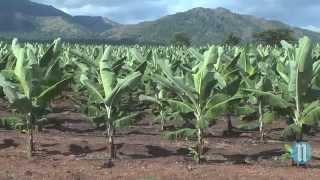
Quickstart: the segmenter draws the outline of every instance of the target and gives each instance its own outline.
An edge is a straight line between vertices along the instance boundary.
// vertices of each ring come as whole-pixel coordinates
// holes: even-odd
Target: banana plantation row
[[[302,141],[304,135],[308,129],[317,127],[320,116],[320,46],[313,43],[308,37],[303,37],[296,46],[282,41],[282,47],[258,46],[233,47],[223,46],[216,46],[197,48],[159,47],[130,47],[120,46],[116,47],[60,43],[60,39],[55,40],[52,45],[42,44],[23,44],[14,39],[11,45],[0,42],[0,83],[2,96],[10,103],[14,117],[2,118],[2,122],[12,125],[16,129],[24,130],[28,135],[27,141],[28,155],[32,156],[34,150],[33,141],[33,132],[35,128],[39,128],[47,123],[46,115],[50,112],[50,102],[64,91],[72,91],[72,98],[82,112],[86,114],[96,127],[105,128],[106,141],[111,162],[116,156],[114,137],[118,129],[127,127],[139,120],[140,111],[134,111],[140,107],[151,108],[156,116],[165,137],[172,139],[183,139],[191,142],[190,151],[197,162],[202,161],[205,145],[205,139],[208,133],[207,129],[223,116],[227,119],[229,131],[234,130],[231,119],[235,116],[239,122],[248,117],[254,117],[252,122],[242,121],[242,128],[253,128],[259,129],[262,142],[266,132],[264,128],[267,123],[283,120],[287,122],[287,126],[283,132],[284,137],[292,136],[297,141]],[[166,124],[173,121],[179,121],[173,130],[165,131]],[[136,108],[131,107],[135,104]]]

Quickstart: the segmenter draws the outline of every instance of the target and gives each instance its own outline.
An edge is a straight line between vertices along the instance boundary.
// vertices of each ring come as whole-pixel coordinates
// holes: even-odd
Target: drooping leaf
[[[136,119],[135,118],[141,113],[132,113],[132,114],[125,116],[115,120],[114,122],[115,126],[115,128],[124,128],[129,127],[129,126],[134,124],[136,121]]]
[[[104,101],[104,102],[108,104],[112,104],[115,99],[123,92],[128,88],[131,87],[134,82],[142,76],[143,75],[139,72],[135,72],[131,74],[130,74],[120,81],[118,81],[117,85],[115,87],[112,91],[110,95],[111,96],[106,97]]]
[[[167,99],[169,100],[165,100],[168,102],[172,109],[181,113],[187,113],[194,112],[194,111],[193,107],[189,104],[185,102],[175,100]]]
[[[166,78],[161,78],[164,86],[169,86],[169,88],[171,88],[175,89],[176,93],[178,93],[181,95],[179,96],[186,95],[193,104],[197,104],[196,102],[196,98],[194,94],[194,89],[191,88],[193,87],[187,86],[183,83],[185,82],[183,82],[177,78],[176,78],[173,76],[171,71],[165,61],[161,61],[163,62],[159,62],[159,66],[160,66],[163,72],[166,76]]]
[[[221,115],[222,114],[227,110],[227,104],[231,102],[242,98],[241,96],[235,95],[237,96],[230,97],[226,96],[218,101],[213,101],[206,106],[207,110],[205,116],[206,118],[210,119],[214,119]]]
[[[86,86],[89,91],[94,98],[94,99],[100,103],[104,102],[104,98],[102,94],[100,92],[95,86],[94,83],[90,82],[89,78],[86,75],[82,74],[80,78],[80,82],[85,86]]]
[[[320,108],[319,106],[312,109],[313,110],[308,110],[308,112],[304,113],[304,115],[301,120],[302,123],[307,125],[311,125],[311,126],[315,124],[320,121]]]
[[[116,62],[112,64],[111,71],[116,73],[117,75],[118,73],[121,69],[124,64],[125,66],[125,62],[123,62],[127,59],[125,58],[121,58],[121,59],[116,61]]]
[[[263,101],[267,104],[270,104],[272,106],[282,108],[286,108],[290,106],[290,104],[285,100],[279,96],[277,95],[275,95],[269,92],[259,91],[261,90],[249,89],[243,89],[246,91],[251,92],[260,97],[263,97]]]
[[[37,98],[36,96],[36,102],[40,104],[48,103],[51,100],[58,95],[61,94],[62,90],[65,89],[68,84],[70,84],[71,80],[71,78],[67,78],[63,80],[59,82],[58,82],[44,90]]]

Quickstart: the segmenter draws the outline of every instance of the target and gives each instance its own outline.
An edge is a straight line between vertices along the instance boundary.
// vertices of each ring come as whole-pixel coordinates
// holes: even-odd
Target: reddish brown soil
[[[257,133],[243,133],[231,138],[223,137],[222,132],[226,123],[222,121],[210,129],[211,134],[206,141],[208,148],[206,155],[207,162],[197,166],[187,154],[187,141],[169,141],[163,138],[159,132],[157,126],[149,126],[148,118],[137,125],[123,131],[115,138],[118,148],[118,159],[114,163],[114,168],[102,168],[106,157],[105,141],[101,131],[94,130],[81,114],[68,112],[50,114],[49,118],[66,120],[60,128],[46,128],[43,132],[35,134],[35,138],[37,152],[32,160],[26,159],[25,146],[25,135],[12,131],[1,130],[0,135],[0,180],[7,180],[22,179],[83,180],[106,179],[161,180],[199,179],[244,180],[297,180],[320,179],[320,158],[314,158],[309,168],[301,168],[291,167],[291,161],[281,159],[284,142],[277,141],[280,131],[276,129],[269,134],[268,143],[260,143],[257,139]],[[307,138],[313,146],[315,156],[320,156],[320,134],[313,137]],[[5,115],[2,111],[0,115]]]

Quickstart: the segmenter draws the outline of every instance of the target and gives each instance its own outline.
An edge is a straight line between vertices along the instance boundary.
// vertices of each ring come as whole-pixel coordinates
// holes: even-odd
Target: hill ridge
[[[137,24],[125,25],[115,22],[106,17],[96,16],[73,16],[49,5],[45,5],[27,0],[0,0],[0,38],[11,38],[15,37],[36,40],[52,39],[58,36],[67,39],[90,39],[115,41],[146,42],[166,44],[170,42],[174,34],[178,32],[183,32],[189,35],[194,45],[203,45],[222,42],[227,34],[233,33],[240,37],[247,42],[251,41],[254,33],[270,29],[285,28],[293,29],[297,38],[306,35],[310,36],[313,40],[320,42],[320,33],[315,32],[291,26],[276,20],[268,20],[250,15],[243,15],[233,12],[228,9],[222,7],[218,7],[214,9],[199,7],[191,9],[186,11],[164,16],[153,21],[142,22]]]

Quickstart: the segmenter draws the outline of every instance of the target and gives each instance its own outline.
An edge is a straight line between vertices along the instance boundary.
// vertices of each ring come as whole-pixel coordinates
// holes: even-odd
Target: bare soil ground
[[[170,141],[163,138],[157,125],[151,126],[148,117],[136,125],[120,132],[116,139],[118,151],[118,159],[114,163],[114,168],[102,168],[106,158],[105,140],[101,131],[95,130],[86,120],[85,115],[68,111],[48,115],[53,119],[61,119],[66,121],[59,127],[48,127],[41,132],[35,134],[36,152],[35,156],[32,160],[26,159],[25,135],[14,131],[0,130],[0,180],[30,179],[74,180],[116,179],[133,180],[178,180],[182,179],[191,180],[197,179],[220,180],[298,180],[320,180],[320,174],[320,149],[320,134],[306,138],[313,145],[314,157],[309,168],[302,168],[292,167],[290,160],[282,160],[281,156],[284,152],[284,142],[277,140],[282,129],[278,127],[268,127],[272,130],[268,135],[266,144],[259,142],[257,133],[244,133],[238,134],[233,137],[223,137],[223,131],[225,124],[222,120],[210,129],[210,135],[205,142],[208,147],[206,154],[207,162],[200,165],[194,163],[188,153],[186,141]],[[0,116],[8,115],[5,106],[0,106]]]

